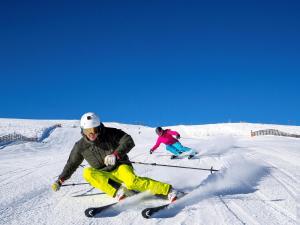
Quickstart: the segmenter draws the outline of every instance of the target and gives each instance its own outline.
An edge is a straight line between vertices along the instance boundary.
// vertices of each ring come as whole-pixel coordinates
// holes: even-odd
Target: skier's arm
[[[172,135],[179,136],[181,135],[176,131],[168,130],[167,132]]]
[[[73,148],[71,152],[68,160],[64,168],[62,173],[60,174],[59,179],[59,180],[63,182],[71,177],[72,175],[83,161],[84,160],[83,156],[79,153],[79,147],[77,143],[76,143]]]
[[[162,143],[160,138],[158,138],[156,143],[151,149],[152,152],[156,150],[160,145]]]
[[[118,147],[115,149],[114,154],[115,154],[117,158],[123,158],[123,156],[127,154],[135,145],[134,141],[133,141],[132,137],[124,132],[122,132],[123,134],[119,141],[118,142]]]

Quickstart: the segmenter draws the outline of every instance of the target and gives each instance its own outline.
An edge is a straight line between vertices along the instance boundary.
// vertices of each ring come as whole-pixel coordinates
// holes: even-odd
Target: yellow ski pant
[[[116,188],[109,184],[109,179],[110,179],[120,184],[125,184],[126,188],[130,190],[134,190],[140,192],[149,190],[152,194],[167,195],[171,187],[171,185],[157,181],[144,177],[140,177],[135,174],[132,166],[123,164],[114,170],[109,172],[96,169],[90,167],[83,170],[83,175],[84,179],[94,187],[104,192],[110,196],[114,197],[117,191]]]

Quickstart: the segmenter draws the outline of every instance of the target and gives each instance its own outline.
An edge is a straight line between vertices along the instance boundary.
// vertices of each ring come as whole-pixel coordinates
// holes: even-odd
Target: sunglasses
[[[163,134],[163,130],[159,131],[157,131],[157,134],[160,136],[164,135]]]
[[[86,135],[93,134],[97,134],[98,133],[98,129],[96,128],[86,128],[88,129],[83,129],[83,133]]]

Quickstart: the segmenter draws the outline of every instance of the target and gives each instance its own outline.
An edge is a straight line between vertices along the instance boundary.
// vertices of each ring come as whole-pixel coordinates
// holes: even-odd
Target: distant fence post
[[[38,142],[39,140],[40,139],[36,136],[37,137],[27,137],[21,134],[19,134],[15,132],[11,133],[6,135],[0,136],[0,146],[6,145],[12,142],[17,141],[23,141],[34,142]],[[61,127],[63,126],[60,124],[56,124],[52,126],[48,128],[47,128],[45,132],[48,134],[50,134],[50,132],[56,128]],[[42,136],[44,136],[43,134]]]
[[[263,129],[265,130],[252,131],[251,129],[251,137],[265,135],[267,135],[282,136],[289,137],[300,138],[300,135],[296,134],[292,134],[284,132],[274,129]]]

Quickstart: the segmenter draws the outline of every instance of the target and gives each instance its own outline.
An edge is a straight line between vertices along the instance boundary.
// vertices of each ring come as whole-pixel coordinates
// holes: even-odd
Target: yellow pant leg
[[[99,170],[89,167],[90,168],[85,168],[83,171],[83,175],[84,179],[94,187],[104,192],[113,198],[117,190],[112,186],[109,183],[109,179],[113,179],[112,180],[121,184],[123,182],[122,181],[117,179],[112,173],[112,172],[103,171]]]
[[[135,174],[132,167],[128,165],[124,164],[120,166],[116,169],[117,170],[112,171],[112,175],[117,178],[117,179],[122,181],[129,190],[133,190],[141,192],[149,190],[152,194],[156,194],[167,195],[170,189],[171,185],[161,182],[148,178],[144,177],[140,177],[136,175]]]

